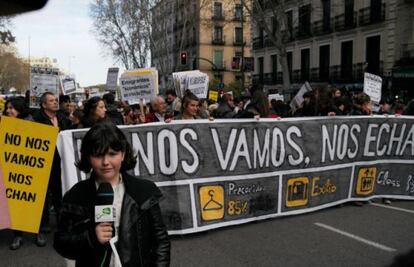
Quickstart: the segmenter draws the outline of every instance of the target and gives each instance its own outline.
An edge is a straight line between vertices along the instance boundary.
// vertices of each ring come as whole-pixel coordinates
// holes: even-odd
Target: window
[[[277,82],[277,55],[271,55],[272,71],[272,84],[276,84]]]
[[[320,46],[319,61],[319,79],[322,81],[328,81],[329,79],[330,58],[330,45],[322,45],[324,46]]]
[[[347,42],[342,42],[341,47],[341,76],[342,80],[348,81],[352,80],[353,52],[353,41],[345,41]]]
[[[243,29],[240,27],[236,27],[235,30],[235,43],[238,44],[242,44],[243,42]]]
[[[301,80],[303,81],[307,81],[309,80],[310,68],[310,49],[308,48],[306,49],[302,49],[301,52]]]
[[[223,27],[215,27],[214,30],[214,40],[217,41],[222,41],[223,39]]]
[[[222,16],[222,3],[218,2],[214,2],[214,17],[217,18],[221,18]]]
[[[240,20],[242,19],[242,5],[240,4],[236,4],[235,7],[235,19]]]
[[[258,59],[258,63],[259,79],[259,83],[262,84],[263,84],[264,78],[264,59],[263,57],[259,57]]]
[[[221,50],[215,50],[214,53],[214,58],[213,60],[215,65],[218,69],[222,69],[223,67],[223,51]]]
[[[299,10],[299,34],[302,35],[310,35],[311,17],[311,5],[309,4],[310,5],[305,5],[300,7]]]
[[[366,39],[366,63],[368,64],[366,70],[367,72],[378,75],[380,74],[380,43],[381,39],[379,35],[377,36],[370,37]]]
[[[291,52],[287,52],[287,58],[288,68],[290,80],[292,81],[292,69],[293,53]]]
[[[331,11],[331,1],[329,0],[325,0],[322,2],[323,8],[323,30],[326,31],[330,29],[330,25]]]

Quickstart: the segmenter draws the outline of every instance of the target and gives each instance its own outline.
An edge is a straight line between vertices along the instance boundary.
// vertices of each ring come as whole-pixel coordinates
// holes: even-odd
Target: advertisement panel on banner
[[[380,103],[382,91],[381,93],[382,85],[382,78],[379,76],[369,73],[365,72],[364,75],[364,83],[363,92],[370,96],[372,102],[377,103],[378,105],[379,101]]]
[[[279,120],[269,119],[254,120],[176,121],[166,124],[151,124],[131,126],[121,128],[137,155],[137,163],[133,171],[134,175],[152,180],[157,183],[166,199],[161,204],[170,234],[185,234],[262,219],[314,211],[349,201],[362,200],[378,197],[414,199],[414,118],[407,116],[396,117],[372,116],[345,117],[296,118]],[[60,132],[58,147],[65,159],[62,164],[64,191],[86,177],[75,168],[74,162],[79,161],[79,150],[85,130]]]
[[[56,139],[58,132],[58,128],[46,125],[8,117],[2,117],[0,124],[0,164],[2,168],[2,172],[11,224],[11,229],[34,233],[38,232],[42,215],[43,207],[47,191],[49,177],[55,149]]]
[[[158,94],[158,72],[152,68],[147,69],[143,69],[129,70],[123,73],[120,78],[121,93],[121,97],[122,101],[127,101],[129,105],[138,104],[142,101],[150,102],[151,99]]]
[[[117,87],[119,68],[115,67],[111,68],[108,68],[107,78],[106,85],[106,90],[111,92],[115,92],[117,88]]]

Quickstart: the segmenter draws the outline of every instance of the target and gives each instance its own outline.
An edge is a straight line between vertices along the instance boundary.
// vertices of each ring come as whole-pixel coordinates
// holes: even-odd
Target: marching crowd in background
[[[303,95],[303,101],[300,107],[293,109],[286,103],[280,100],[269,100],[263,90],[251,88],[243,92],[240,97],[233,97],[232,93],[220,92],[217,102],[198,98],[188,90],[182,99],[178,98],[174,89],[167,90],[165,95],[155,97],[148,103],[129,105],[120,101],[116,101],[114,93],[107,93],[101,97],[92,97],[86,100],[80,105],[72,101],[68,95],[63,95],[58,98],[51,92],[44,93],[40,99],[40,109],[29,109],[29,97],[18,96],[8,98],[0,115],[7,116],[37,122],[58,127],[60,131],[71,129],[89,128],[101,122],[112,122],[116,125],[132,125],[156,122],[169,122],[173,120],[213,119],[262,118],[274,118],[278,119],[292,117],[319,116],[373,115],[373,109],[370,97],[366,94],[361,92],[353,95],[335,88],[327,87],[308,92]],[[43,214],[41,224],[41,231],[36,235],[35,242],[38,246],[46,246],[46,241],[44,233],[50,232],[49,219],[49,213],[51,209],[58,214],[62,203],[60,157],[56,152],[53,161],[46,204]],[[375,114],[414,115],[414,102],[412,101],[405,105],[399,102],[384,98],[379,104]],[[10,250],[17,250],[23,243],[22,232],[13,231],[14,238],[10,246]]]

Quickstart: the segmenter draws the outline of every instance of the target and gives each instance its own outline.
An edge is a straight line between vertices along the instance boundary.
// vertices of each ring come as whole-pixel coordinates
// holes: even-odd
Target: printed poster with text
[[[39,230],[43,207],[47,190],[48,182],[53,159],[58,131],[58,128],[23,120],[3,116],[0,125],[0,149],[1,153],[0,160],[4,182],[7,201],[10,215],[11,229],[28,232],[37,233]]]

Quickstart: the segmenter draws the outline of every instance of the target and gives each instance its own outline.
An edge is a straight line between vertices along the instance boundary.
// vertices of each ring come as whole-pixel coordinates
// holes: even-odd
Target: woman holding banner
[[[11,117],[30,121],[34,121],[32,115],[30,114],[30,110],[25,101],[24,97],[12,97],[7,100],[5,104],[5,111],[4,115]],[[10,250],[15,250],[19,249],[22,245],[23,241],[23,232],[14,230],[13,233],[14,237],[12,242],[9,246]],[[42,247],[46,245],[46,239],[43,233],[38,232],[40,233],[36,235],[36,240],[35,242],[37,246]],[[42,221],[41,225],[44,225],[46,219],[45,214],[47,211],[47,204],[46,204],[43,212]]]
[[[134,168],[136,161],[130,146],[121,130],[111,123],[97,123],[86,134],[82,141],[80,161],[76,164],[79,169],[87,173],[91,172],[90,178],[76,184],[65,194],[61,211],[58,222],[58,229],[55,235],[54,246],[57,252],[67,258],[76,260],[76,266],[119,266],[119,262],[124,266],[168,266],[170,259],[170,243],[167,231],[162,219],[159,203],[161,193],[154,183],[129,175],[126,171]],[[115,210],[112,222],[100,222],[99,216],[93,216],[100,204],[96,201],[103,195],[109,195],[111,205]],[[101,189],[104,185],[112,189],[103,194]]]
[[[173,118],[176,120],[184,120],[201,119],[198,115],[199,104],[199,100],[197,96],[192,93],[191,91],[187,90],[183,98],[182,103],[181,109],[181,113],[175,117]]]

